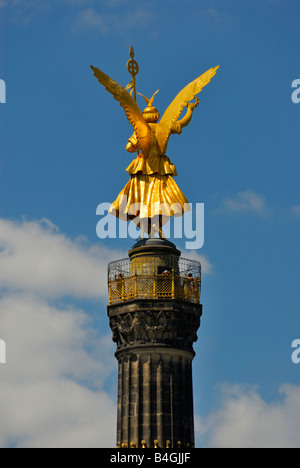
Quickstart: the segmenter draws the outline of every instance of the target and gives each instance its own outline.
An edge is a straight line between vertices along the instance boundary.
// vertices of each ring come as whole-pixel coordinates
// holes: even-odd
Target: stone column
[[[117,447],[124,445],[130,447],[131,443],[138,447],[145,445],[150,448],[157,446],[162,447],[176,448],[179,441],[182,447],[194,447],[194,427],[192,373],[192,363],[194,356],[193,344],[196,340],[203,306],[199,303],[200,295],[196,296],[193,290],[195,281],[189,283],[187,271],[183,279],[180,265],[185,264],[180,258],[180,253],[172,243],[159,239],[151,239],[138,242],[130,252],[126,271],[126,260],[120,260],[120,270],[116,269],[115,261],[109,268],[110,281],[114,281],[114,277],[123,279],[117,281],[111,288],[122,286],[125,295],[117,295],[118,301],[112,302],[108,307],[108,314],[113,335],[113,339],[117,345],[116,357],[119,366],[117,439]],[[169,290],[173,293],[162,297],[154,293],[154,288],[160,285],[165,287],[162,291]],[[193,274],[200,275],[201,267],[198,263]],[[170,276],[161,274],[166,269],[170,272]]]
[[[199,304],[186,303],[175,301],[146,301],[136,300],[131,303],[114,305],[109,307],[110,324],[118,347],[116,354],[119,366],[117,442],[118,446],[134,444],[139,448],[143,440],[149,448],[154,448],[154,440],[158,441],[158,446],[163,448],[170,444],[170,448],[177,448],[177,442],[181,442],[182,447],[194,447],[193,391],[192,382],[192,362],[195,354],[192,348],[193,342],[197,339],[196,334],[199,327],[203,307]]]
[[[119,382],[118,415],[117,443],[128,445],[132,442],[141,447],[141,440],[145,440],[147,447],[153,447],[156,439],[159,447],[165,447],[170,440],[170,447],[176,447],[179,440],[184,446],[194,446],[193,400],[192,389],[192,371],[191,367],[192,357],[190,353],[173,350],[160,350],[154,351],[146,349],[142,351],[126,353],[119,357]]]

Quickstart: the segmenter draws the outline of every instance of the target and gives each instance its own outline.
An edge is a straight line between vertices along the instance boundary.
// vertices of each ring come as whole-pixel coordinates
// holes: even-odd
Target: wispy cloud
[[[141,29],[145,28],[150,22],[154,21],[155,17],[153,12],[148,7],[144,7],[138,6],[136,9],[126,14],[124,19],[125,21],[125,28],[129,30],[139,27]],[[116,23],[116,26],[120,25],[123,21],[120,16],[115,16],[114,22]]]
[[[123,31],[130,31],[136,28],[144,28],[150,24],[154,19],[154,15],[147,7],[143,7],[138,4],[129,11],[115,12],[108,12],[100,14],[98,10],[92,8],[84,9],[78,13],[74,21],[75,29],[94,30],[92,31],[98,30],[101,34],[106,34],[112,31],[118,32]]]
[[[229,213],[253,213],[258,215],[264,217],[268,214],[268,210],[267,205],[265,199],[262,195],[256,193],[251,190],[248,190],[243,192],[238,193],[235,197],[225,199],[221,207],[221,211]]]
[[[0,286],[13,291],[25,291],[37,294],[42,297],[53,298],[68,296],[79,298],[106,298],[107,291],[106,280],[106,274],[107,264],[110,259],[123,257],[124,253],[111,251],[104,246],[86,244],[80,240],[72,240],[63,234],[48,220],[15,222],[1,219],[0,224]]]
[[[292,205],[291,212],[292,214],[297,217],[300,217],[300,205],[294,205],[293,207]]]
[[[18,9],[35,9],[44,8],[45,6],[49,7],[50,5],[55,6],[55,2],[48,0],[0,0],[0,6],[7,6]],[[64,3],[69,5],[73,7],[78,7],[87,6],[93,4],[95,0],[59,0],[61,1],[56,3]]]
[[[218,9],[212,6],[205,9],[203,9],[198,11],[198,16],[207,19],[211,20],[211,21],[219,24],[220,23],[236,20],[236,19],[233,14],[223,10]]]
[[[24,220],[20,222],[4,219],[0,219],[0,290],[31,293],[43,298],[52,299],[63,298],[69,296],[80,299],[107,299],[107,265],[112,260],[126,257],[126,252],[121,250],[112,250],[100,244],[94,245],[82,239],[73,240],[64,234],[60,233],[59,228],[49,220],[29,221]],[[213,266],[206,257],[194,251],[183,251],[182,255],[186,258],[198,260],[202,263],[203,274],[208,274],[212,272]]]
[[[113,351],[109,341],[103,338],[98,341],[90,327],[87,315],[82,311],[74,307],[53,307],[43,300],[27,294],[14,295],[8,294],[0,297],[0,313],[1,335],[5,340],[7,348],[7,364],[1,367],[0,393],[1,391],[0,410],[1,416],[0,447],[48,448],[113,447],[115,427],[115,405],[110,397],[103,389],[103,383],[113,367],[111,359],[107,359],[107,349],[111,357]]]
[[[201,265],[202,274],[206,275],[208,274],[212,274],[213,272],[213,266],[209,259],[203,255],[199,255],[198,251],[188,250],[190,251],[183,251],[181,256],[187,259],[198,261],[202,264]]]
[[[49,220],[31,221],[24,220],[19,222],[0,218],[0,325],[1,339],[5,340],[7,348],[7,364],[1,366],[0,391],[1,395],[0,404],[1,423],[0,428],[0,446],[60,448],[91,447],[113,447],[115,438],[116,407],[105,387],[106,380],[117,366],[113,356],[114,347],[107,323],[104,335],[93,328],[90,316],[76,305],[76,299],[94,300],[101,299],[106,302],[107,290],[107,263],[113,259],[125,257],[125,252],[108,249],[102,245],[93,245],[82,239],[72,239],[64,234]],[[192,252],[182,252],[185,257],[201,260],[204,272],[210,273],[212,266],[207,259]]]
[[[0,223],[0,323],[1,339],[5,339],[7,350],[7,364],[1,367],[0,391],[1,395],[0,406],[1,421],[0,447],[65,447],[69,448],[86,447],[110,447],[114,446],[116,409],[113,401],[103,387],[113,368],[113,345],[108,327],[104,335],[94,329],[88,314],[74,305],[76,298],[95,299],[106,299],[106,271],[108,261],[116,257],[123,257],[124,253],[111,251],[103,247],[91,245],[83,240],[73,240],[62,234],[49,220],[17,222],[1,218]],[[60,299],[60,305],[53,305],[53,299]]]
[[[105,18],[92,8],[88,8],[80,12],[77,17],[74,24],[77,29],[84,28],[93,29],[97,29],[100,33],[105,34],[110,31],[110,27],[106,18]]]
[[[39,13],[52,11],[53,7],[53,3],[49,0],[13,0],[5,1],[7,0],[2,0],[4,6],[11,10],[12,14],[12,19],[26,24],[32,21]]]
[[[104,35],[110,32],[130,31],[135,28],[145,28],[151,22],[155,22],[155,16],[151,8],[146,5],[141,5],[141,2],[136,1],[118,0],[106,0],[100,3],[93,0],[60,0],[60,2],[54,2],[50,0],[0,0],[0,7],[7,7],[10,13],[7,18],[27,24],[33,20],[37,15],[43,12],[54,12],[63,5],[69,6],[69,21],[74,30],[91,30],[94,32],[97,30]]]
[[[93,4],[94,2],[94,0],[64,0],[62,1],[66,3],[73,7],[85,7]]]
[[[221,392],[221,402],[219,408],[204,419],[197,417],[196,422],[197,431],[200,439],[205,441],[205,447],[216,448],[300,448],[300,386],[290,385],[284,385],[279,390],[281,397],[280,401],[273,403],[269,403],[263,400],[255,387],[236,385],[224,385]]]

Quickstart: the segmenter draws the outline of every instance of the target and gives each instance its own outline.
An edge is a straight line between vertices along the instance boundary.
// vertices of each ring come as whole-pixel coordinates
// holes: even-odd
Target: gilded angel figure
[[[125,110],[127,117],[134,130],[133,135],[129,138],[126,148],[129,153],[137,152],[137,156],[126,169],[130,176],[130,179],[111,207],[110,213],[124,220],[133,220],[142,230],[151,236],[158,232],[159,236],[163,238],[162,226],[167,222],[170,216],[179,216],[189,209],[188,200],[178,186],[174,179],[177,174],[176,168],[166,154],[169,139],[172,134],[181,134],[183,128],[190,123],[194,109],[200,104],[197,96],[210,81],[219,67],[212,68],[189,84],[181,91],[165,111],[161,119],[158,110],[153,104],[154,98],[158,91],[149,99],[142,95],[147,103],[147,107],[141,111],[136,101],[126,89],[97,68],[90,66],[98,80],[113,96]],[[183,108],[187,108],[185,116],[179,121]]]

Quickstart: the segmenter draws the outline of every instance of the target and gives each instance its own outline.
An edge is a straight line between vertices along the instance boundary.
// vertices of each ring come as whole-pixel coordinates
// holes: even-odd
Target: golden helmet
[[[155,95],[160,91],[158,89],[151,98],[151,99],[146,98],[143,94],[139,93],[138,94],[142,96],[145,100],[147,104],[147,107],[143,110],[143,114],[145,121],[151,123],[155,123],[159,120],[160,116],[160,115],[156,107],[153,106],[153,103]]]

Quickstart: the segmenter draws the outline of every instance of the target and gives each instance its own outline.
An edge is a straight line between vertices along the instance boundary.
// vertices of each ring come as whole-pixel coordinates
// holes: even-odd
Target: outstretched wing
[[[138,105],[126,90],[126,89],[107,75],[97,68],[91,66],[95,76],[98,80],[113,97],[118,101],[125,111],[128,119],[130,123],[133,127],[137,137],[140,148],[145,155],[149,154],[150,133],[151,131],[149,126],[145,120]]]
[[[161,134],[162,140],[162,146],[166,143],[170,135],[171,131],[171,126],[172,122],[177,121],[180,116],[183,109],[195,96],[201,92],[204,87],[208,84],[215,75],[217,70],[220,66],[216,66],[218,67],[212,68],[196,79],[185,87],[176,97],[166,110],[161,119],[159,123]]]

